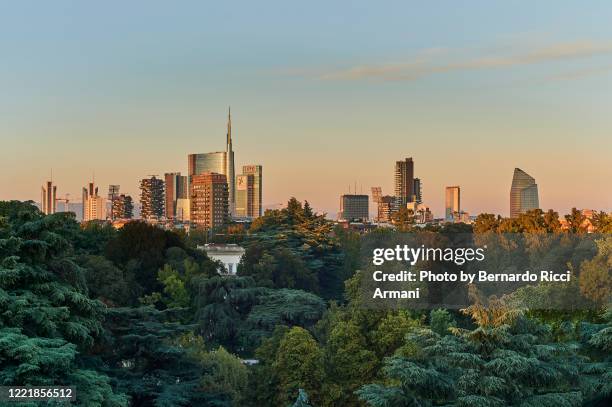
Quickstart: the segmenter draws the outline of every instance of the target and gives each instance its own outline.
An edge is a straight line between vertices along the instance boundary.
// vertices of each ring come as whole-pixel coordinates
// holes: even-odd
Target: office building
[[[405,207],[407,203],[414,200],[414,163],[412,158],[407,158],[402,161],[396,161],[395,167],[394,190],[395,194],[394,211],[398,211],[401,207]]]
[[[350,221],[348,222],[355,221],[364,222],[368,220],[369,216],[369,195],[345,194],[340,197],[340,207],[339,220]]]
[[[46,184],[41,187],[41,211],[46,215],[54,214],[56,211],[56,198],[57,186],[53,185],[53,181],[47,181]]]
[[[254,219],[262,215],[262,165],[245,165],[242,169],[242,173],[236,177],[236,197],[235,216]]]
[[[111,220],[124,219],[132,219],[133,215],[133,201],[130,195],[121,194],[115,196],[112,201],[111,214]]]
[[[450,222],[454,222],[455,217],[455,213],[458,214],[461,212],[460,199],[460,186],[446,186],[445,209],[445,221]]]
[[[228,188],[227,179],[224,174],[212,173],[208,172],[202,174],[194,175],[191,180],[190,213],[190,222],[193,227],[205,229],[212,229],[221,226],[227,222],[229,213],[228,198]]]
[[[188,172],[190,188],[193,176],[205,173],[215,173],[225,175],[228,182],[228,206],[230,213],[234,214],[235,202],[235,183],[234,154],[232,146],[232,139],[231,110],[228,115],[226,142],[226,151],[198,154],[188,154]]]
[[[82,188],[83,221],[104,220],[106,219],[106,204],[104,198],[98,195],[98,187],[95,186],[94,182],[90,182],[87,187]]]
[[[148,221],[152,221],[161,220],[164,216],[164,181],[155,177],[157,176],[152,176],[149,178],[142,179],[140,185],[141,194],[140,198],[141,208],[141,218]]]
[[[527,211],[539,208],[538,188],[535,179],[519,168],[515,168],[510,193],[510,216],[515,219],[519,214],[527,212]]]
[[[177,204],[179,199],[186,199],[188,196],[188,185],[186,176],[182,176],[180,172],[175,173],[168,173],[164,174],[165,192],[165,217],[169,220],[173,220],[177,218]]]

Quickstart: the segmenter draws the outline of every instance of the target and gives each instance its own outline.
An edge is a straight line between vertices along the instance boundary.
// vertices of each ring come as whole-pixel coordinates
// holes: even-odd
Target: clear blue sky
[[[111,183],[136,196],[138,179],[150,174],[186,170],[187,153],[222,150],[228,104],[232,106],[237,166],[252,163],[264,165],[264,202],[269,205],[285,201],[291,196],[310,200],[316,209],[336,214],[340,194],[356,181],[366,191],[375,184],[391,194],[394,160],[413,156],[416,175],[423,179],[425,202],[441,217],[445,185],[461,185],[464,210],[508,213],[508,195],[513,168],[517,165],[535,177],[539,185],[541,206],[565,213],[573,206],[612,210],[612,114],[612,2],[508,1],[385,2],[359,1],[264,2],[54,1],[0,2],[0,199],[38,199],[40,187],[52,168],[61,196],[69,192],[74,199],[94,172],[103,191]]]

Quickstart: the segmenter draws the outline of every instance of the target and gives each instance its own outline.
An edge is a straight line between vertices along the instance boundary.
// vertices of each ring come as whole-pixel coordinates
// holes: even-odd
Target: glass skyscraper
[[[191,185],[193,176],[205,173],[215,173],[225,175],[228,182],[228,205],[230,213],[233,214],[235,206],[235,182],[234,153],[232,148],[231,117],[231,111],[228,115],[226,146],[226,151],[215,152],[199,154],[188,154],[188,168],[189,184]]]
[[[446,186],[445,203],[445,220],[448,222],[453,222],[455,218],[455,213],[459,215],[461,211],[460,198],[460,186]]]
[[[510,215],[512,218],[516,218],[522,213],[539,208],[538,188],[534,178],[519,168],[515,168],[510,193]]]

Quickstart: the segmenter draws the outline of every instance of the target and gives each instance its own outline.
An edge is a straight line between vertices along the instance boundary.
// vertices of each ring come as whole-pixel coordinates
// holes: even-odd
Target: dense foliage
[[[0,385],[76,385],[79,406],[388,406],[603,406],[612,404],[612,309],[610,303],[612,280],[612,216],[597,213],[589,224],[602,234],[576,239],[589,225],[580,211],[574,210],[564,218],[568,230],[563,230],[556,212],[532,211],[510,220],[487,214],[480,215],[473,226],[452,225],[417,229],[410,214],[400,213],[396,220],[398,230],[419,234],[432,244],[465,244],[456,237],[465,232],[477,243],[502,242],[488,255],[491,262],[503,262],[509,252],[518,253],[520,268],[544,263],[569,267],[577,277],[572,283],[522,287],[502,298],[489,298],[486,292],[470,292],[474,304],[464,310],[377,310],[364,308],[359,288],[363,278],[359,256],[368,243],[357,232],[338,228],[304,204],[292,198],[285,209],[269,211],[250,226],[227,225],[223,239],[243,245],[246,249],[237,277],[220,276],[220,265],[195,247],[212,236],[196,231],[188,236],[135,221],[117,230],[103,223],[78,224],[71,214],[42,215],[31,203],[0,202]],[[571,307],[547,307],[554,298],[577,298]],[[369,232],[391,241],[399,236],[395,230]],[[518,243],[502,235],[508,232],[528,236]]]

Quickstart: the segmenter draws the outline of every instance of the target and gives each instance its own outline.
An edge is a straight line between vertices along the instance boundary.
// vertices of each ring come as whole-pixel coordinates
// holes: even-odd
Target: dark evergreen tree
[[[0,384],[14,386],[24,385],[43,386],[78,386],[78,404],[88,406],[117,406],[126,404],[126,398],[121,394],[114,393],[105,374],[84,367],[83,353],[88,351],[102,330],[105,307],[101,302],[88,298],[83,271],[74,260],[74,250],[72,244],[79,230],[73,215],[61,213],[44,217],[32,204],[13,202],[0,202]]]
[[[197,358],[190,354],[188,347],[180,345],[179,338],[190,331],[195,327],[181,324],[177,309],[160,311],[150,307],[138,308],[114,308],[109,311],[106,323],[107,334],[106,341],[99,346],[96,356],[98,363],[97,368],[112,378],[113,386],[130,397],[130,406],[193,406],[230,405],[227,394],[206,393],[201,387],[202,367]]]

